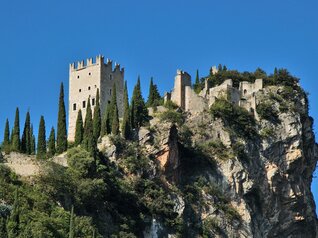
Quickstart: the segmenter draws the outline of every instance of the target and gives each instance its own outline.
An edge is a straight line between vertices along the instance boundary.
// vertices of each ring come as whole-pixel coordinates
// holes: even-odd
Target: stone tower
[[[119,64],[115,64],[114,70],[112,66],[112,61],[107,59],[107,63],[104,63],[104,56],[98,55],[94,63],[92,58],[87,59],[86,64],[82,61],[77,62],[77,68],[74,63],[70,64],[69,79],[69,108],[68,141],[74,141],[77,115],[80,108],[82,111],[83,120],[85,119],[87,103],[89,98],[93,111],[96,104],[96,98],[97,88],[100,92],[100,97],[101,113],[103,113],[106,107],[111,102],[113,84],[116,83],[117,102],[119,114],[119,117],[122,117],[123,111],[123,102],[124,80],[124,70]]]
[[[185,89],[187,86],[191,87],[191,76],[186,72],[179,70],[177,70],[177,74],[175,77],[174,89],[173,90],[171,93],[171,100],[183,109],[185,109],[186,102],[186,94]]]

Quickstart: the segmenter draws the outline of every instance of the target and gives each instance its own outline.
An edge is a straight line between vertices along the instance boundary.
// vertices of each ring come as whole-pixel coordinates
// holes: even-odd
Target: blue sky
[[[21,109],[21,128],[24,122],[25,114],[29,108],[36,131],[41,114],[45,116],[47,130],[56,125],[59,85],[62,81],[68,89],[68,71],[69,63],[102,54],[125,67],[125,78],[128,82],[130,93],[138,75],[141,76],[143,93],[146,98],[150,76],[153,76],[162,93],[171,89],[176,69],[181,68],[193,76],[198,68],[201,76],[207,75],[210,67],[221,63],[232,69],[253,71],[259,66],[269,73],[276,67],[284,67],[301,79],[301,84],[310,95],[310,114],[318,121],[318,85],[316,81],[318,65],[318,1],[314,0],[299,1],[295,0],[265,1],[245,0],[241,1],[233,0],[216,1],[208,0],[138,1],[75,0],[35,1],[2,0],[0,11],[0,78],[1,82],[0,93],[1,108],[0,119],[0,136],[2,136],[5,120],[8,116],[12,127],[16,105]],[[314,180],[313,188],[314,194],[318,199],[318,181]]]

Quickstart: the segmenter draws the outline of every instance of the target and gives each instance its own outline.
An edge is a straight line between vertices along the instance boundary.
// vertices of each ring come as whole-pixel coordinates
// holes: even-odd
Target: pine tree
[[[142,96],[140,84],[140,78],[138,77],[137,83],[134,88],[132,100],[131,105],[131,122],[132,128],[138,128],[143,125],[149,120],[148,117],[148,111],[145,105],[144,100]]]
[[[26,115],[26,118],[23,133],[21,143],[21,151],[22,153],[31,154],[31,144],[30,127],[31,127],[30,122],[30,115],[29,110]]]
[[[16,108],[16,112],[15,117],[14,126],[12,134],[11,149],[12,151],[19,152],[20,150],[20,127],[19,114],[19,110],[20,109]]]
[[[12,211],[7,223],[7,228],[8,238],[15,238],[19,236],[20,228],[19,230],[20,224],[20,210],[19,201],[18,188],[16,188],[15,193],[14,201]]]
[[[96,105],[94,109],[93,125],[94,137],[95,141],[97,141],[100,135],[101,129],[101,117],[100,104],[100,100],[99,91],[97,88],[96,99]]]
[[[94,139],[93,128],[92,112],[90,103],[90,99],[89,97],[87,104],[86,114],[84,126],[83,145],[84,148],[93,155],[94,155],[96,150],[95,149],[96,147]]]
[[[64,98],[64,87],[62,82],[60,87],[59,104],[58,118],[57,131],[57,138],[56,140],[57,144],[56,149],[57,153],[61,153],[67,150],[67,140],[66,121],[66,116]]]
[[[147,107],[155,107],[160,105],[162,100],[162,99],[158,90],[157,85],[153,83],[153,78],[151,77],[149,90],[149,94],[148,98],[147,103],[146,102]]]
[[[122,125],[122,136],[126,139],[130,138],[131,131],[130,120],[129,106],[128,95],[127,85],[127,81],[125,82],[124,95],[124,109]]]
[[[76,122],[75,137],[75,146],[77,146],[81,144],[83,140],[83,135],[84,131],[83,124],[82,113],[81,109],[79,109]]]
[[[70,218],[69,233],[69,238],[74,238],[74,208],[72,205]]]
[[[37,159],[45,159],[46,157],[46,141],[45,124],[44,118],[45,117],[41,116],[39,125],[38,136],[37,156]]]
[[[194,91],[198,94],[202,90],[199,77],[199,72],[197,69],[196,74],[195,84],[193,86]]]
[[[112,117],[112,134],[114,135],[118,135],[119,133],[119,120],[118,111],[117,104],[115,104],[114,107],[114,109]]]
[[[9,123],[8,119],[6,119],[5,128],[4,134],[3,147],[3,151],[7,154],[11,153],[10,152],[10,134]]]
[[[48,148],[47,157],[50,158],[54,156],[56,152],[55,143],[55,131],[54,127],[52,127],[50,133],[48,143]]]
[[[33,126],[31,123],[30,130],[31,143],[30,147],[31,151],[30,149],[30,154],[33,155],[35,154],[36,148],[35,148],[36,146],[35,137],[33,133]]]

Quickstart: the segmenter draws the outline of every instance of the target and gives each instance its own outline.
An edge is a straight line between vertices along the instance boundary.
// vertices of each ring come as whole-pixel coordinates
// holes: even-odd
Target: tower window
[[[76,108],[76,103],[74,103],[73,105],[73,109],[75,112]]]
[[[245,96],[247,92],[247,91],[245,88],[244,93]]]
[[[90,71],[89,74],[90,75],[91,75]]]
[[[82,103],[84,109],[86,106],[86,101],[84,101]]]
[[[110,101],[108,99],[108,104],[110,104]]]
[[[79,92],[81,92],[81,89],[79,89]]]
[[[109,92],[110,96],[112,93],[112,89],[110,89]]]
[[[109,79],[112,80],[112,75],[109,75]]]
[[[95,104],[95,99],[93,97],[92,102],[93,107]]]
[[[78,74],[77,78],[79,79],[80,77]]]
[[[88,90],[92,89],[90,88],[92,87],[88,87]]]
[[[97,85],[95,85],[95,88],[97,88]]]

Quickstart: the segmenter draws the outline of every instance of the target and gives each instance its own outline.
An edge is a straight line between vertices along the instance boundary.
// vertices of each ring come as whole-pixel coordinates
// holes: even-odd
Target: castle
[[[117,102],[118,106],[119,116],[122,117],[123,111],[123,102],[124,80],[124,69],[120,67],[120,65],[115,63],[115,67],[113,69],[112,61],[108,59],[105,64],[104,57],[100,55],[96,57],[95,61],[94,63],[93,58],[86,59],[86,65],[84,61],[79,61],[76,68],[75,63],[70,63],[69,74],[69,109],[68,140],[74,142],[76,122],[79,108],[81,109],[83,118],[85,119],[87,103],[89,99],[93,111],[96,104],[96,94],[98,89],[100,93],[100,102],[101,112],[103,113],[107,104],[111,102],[113,84],[115,83],[116,85]]]
[[[100,104],[102,114],[111,100],[113,84],[116,84],[117,101],[119,113],[119,117],[122,117],[123,111],[124,72],[124,70],[119,64],[115,64],[114,70],[112,65],[112,61],[108,59],[104,64],[104,56],[98,55],[94,63],[92,58],[87,59],[86,64],[80,60],[75,68],[75,63],[70,64],[69,81],[69,117],[68,140],[74,142],[76,122],[79,108],[84,119],[86,114],[87,101],[89,100],[93,110],[96,104],[96,94],[98,89],[100,92]],[[225,97],[231,102],[246,109],[257,117],[256,108],[256,100],[255,93],[263,89],[263,79],[257,79],[252,83],[246,81],[240,82],[239,88],[234,87],[232,79],[225,80],[222,84],[215,87],[209,87],[207,78],[205,81],[205,86],[198,95],[192,88],[191,76],[187,73],[178,69],[175,78],[174,87],[172,91],[165,94],[164,99],[172,101],[185,111],[192,113],[198,113],[208,109],[217,99]],[[213,66],[212,71],[213,74],[217,73],[217,69]]]
[[[165,93],[164,97],[165,101],[170,100],[175,103],[185,111],[192,113],[198,113],[208,109],[215,101],[218,98],[226,98],[232,103],[242,107],[254,114],[256,118],[258,117],[256,111],[256,100],[255,93],[263,89],[263,79],[256,79],[254,83],[251,83],[246,81],[240,82],[239,88],[233,87],[233,80],[229,79],[225,80],[222,84],[215,87],[209,87],[207,78],[205,81],[205,85],[199,94],[195,93],[192,87],[191,80],[191,76],[187,73],[178,69],[175,78],[174,87],[172,91]],[[212,73],[218,73],[215,67],[212,68]]]

